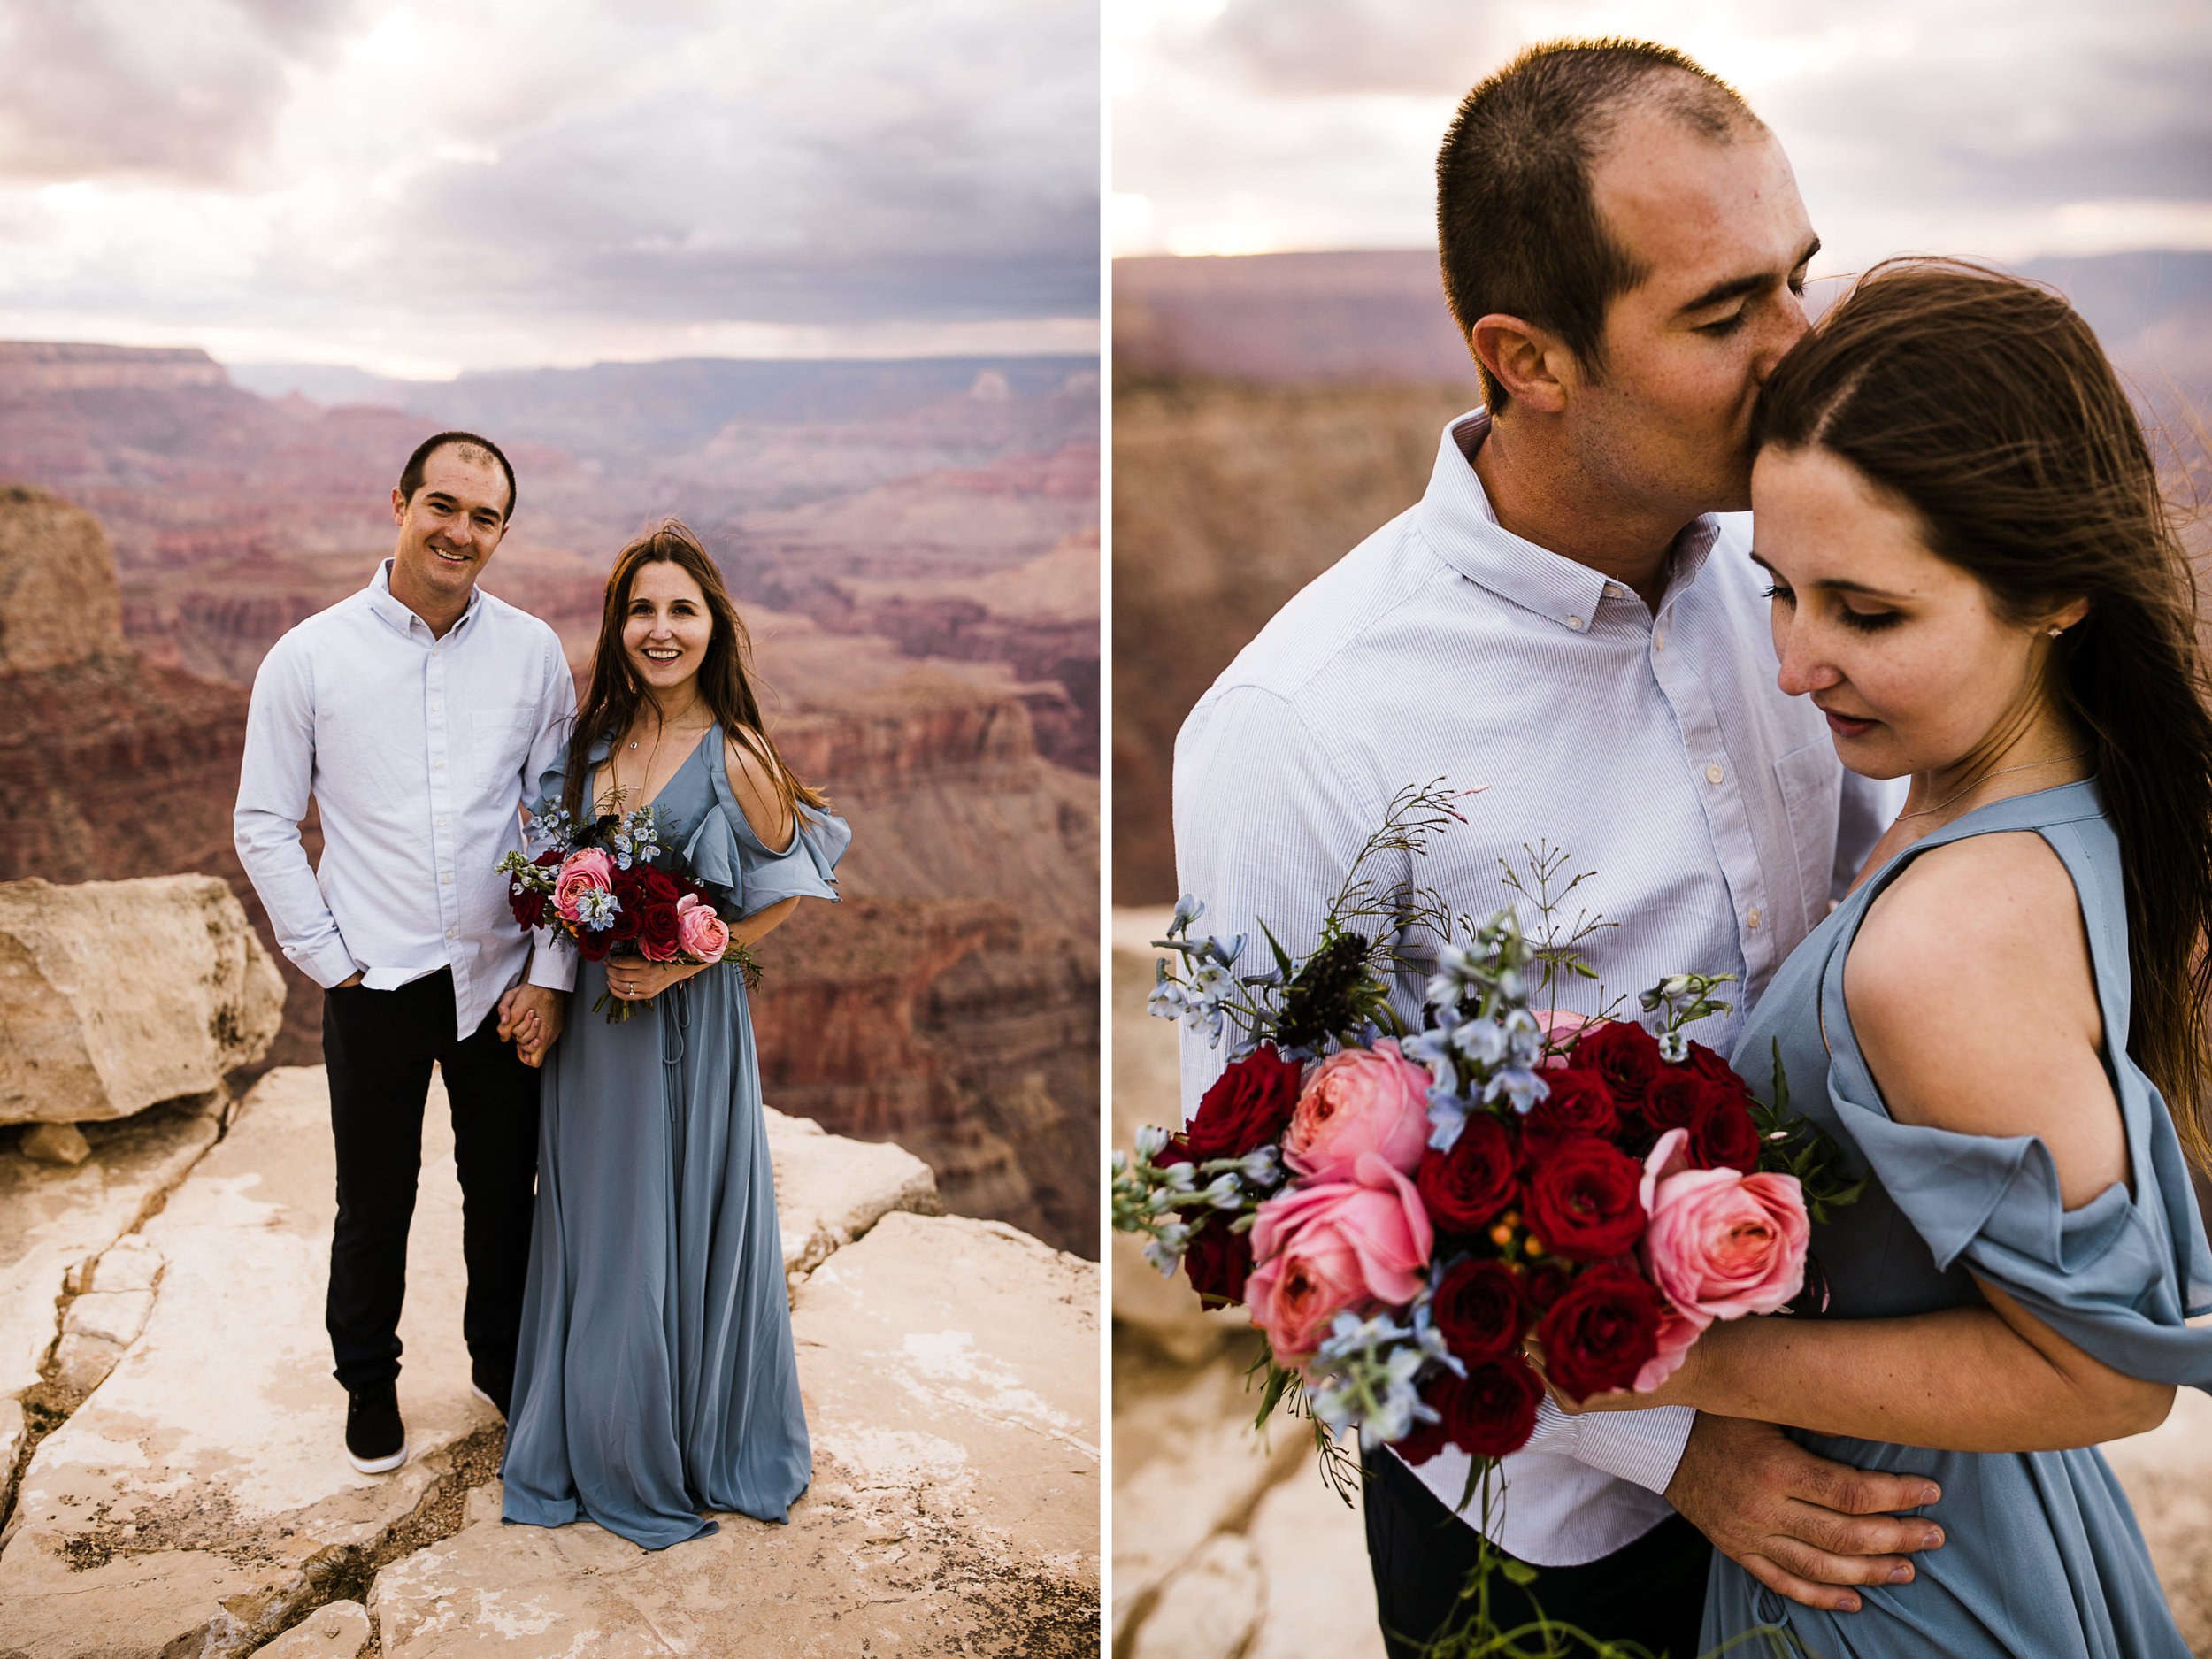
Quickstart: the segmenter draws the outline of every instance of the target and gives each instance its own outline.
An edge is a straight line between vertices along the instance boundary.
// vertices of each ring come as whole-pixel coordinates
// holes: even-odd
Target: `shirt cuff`
[[[573,947],[558,941],[549,929],[534,929],[534,944],[526,980],[531,985],[560,992],[566,992],[573,989],[577,971],[578,955]]]
[[[327,941],[311,949],[287,949],[285,953],[296,967],[324,989],[333,989],[365,968],[352,958],[340,936],[334,933]]]
[[[1694,1409],[1680,1405],[1570,1416],[1547,1398],[1539,1402],[1537,1424],[1525,1449],[1562,1455],[1663,1495],[1678,1464],[1696,1415]]]

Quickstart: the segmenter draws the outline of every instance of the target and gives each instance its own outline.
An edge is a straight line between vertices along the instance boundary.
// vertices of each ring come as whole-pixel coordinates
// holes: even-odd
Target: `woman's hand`
[[[634,1002],[648,1002],[669,987],[703,972],[707,964],[655,964],[638,957],[625,956],[608,960],[606,972],[609,992],[620,1000]]]

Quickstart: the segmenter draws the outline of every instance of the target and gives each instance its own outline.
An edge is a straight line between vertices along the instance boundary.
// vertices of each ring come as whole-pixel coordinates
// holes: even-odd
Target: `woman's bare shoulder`
[[[750,827],[766,847],[780,850],[787,847],[794,827],[792,815],[763,756],[747,740],[752,733],[725,733],[725,766],[733,792]]]

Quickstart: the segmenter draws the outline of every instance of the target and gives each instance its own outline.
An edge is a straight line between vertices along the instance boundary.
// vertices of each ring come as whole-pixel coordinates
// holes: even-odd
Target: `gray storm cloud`
[[[460,4],[443,13],[354,0],[0,0],[0,51],[12,86],[0,110],[0,237],[35,256],[0,264],[0,307],[162,308],[171,316],[300,319],[351,311],[609,316],[683,325],[929,323],[1083,316],[1097,310],[1099,73],[1096,4],[1086,0],[772,0],[638,7],[626,0],[549,0],[539,8]],[[158,227],[134,239],[37,188],[58,184],[160,191]]]

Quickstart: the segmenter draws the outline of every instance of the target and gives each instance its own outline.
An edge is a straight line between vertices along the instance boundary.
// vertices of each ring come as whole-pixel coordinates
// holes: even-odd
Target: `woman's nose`
[[[1789,695],[1803,695],[1839,683],[1842,676],[1801,627],[1793,626],[1778,632],[1779,666],[1777,680],[1778,687]]]

